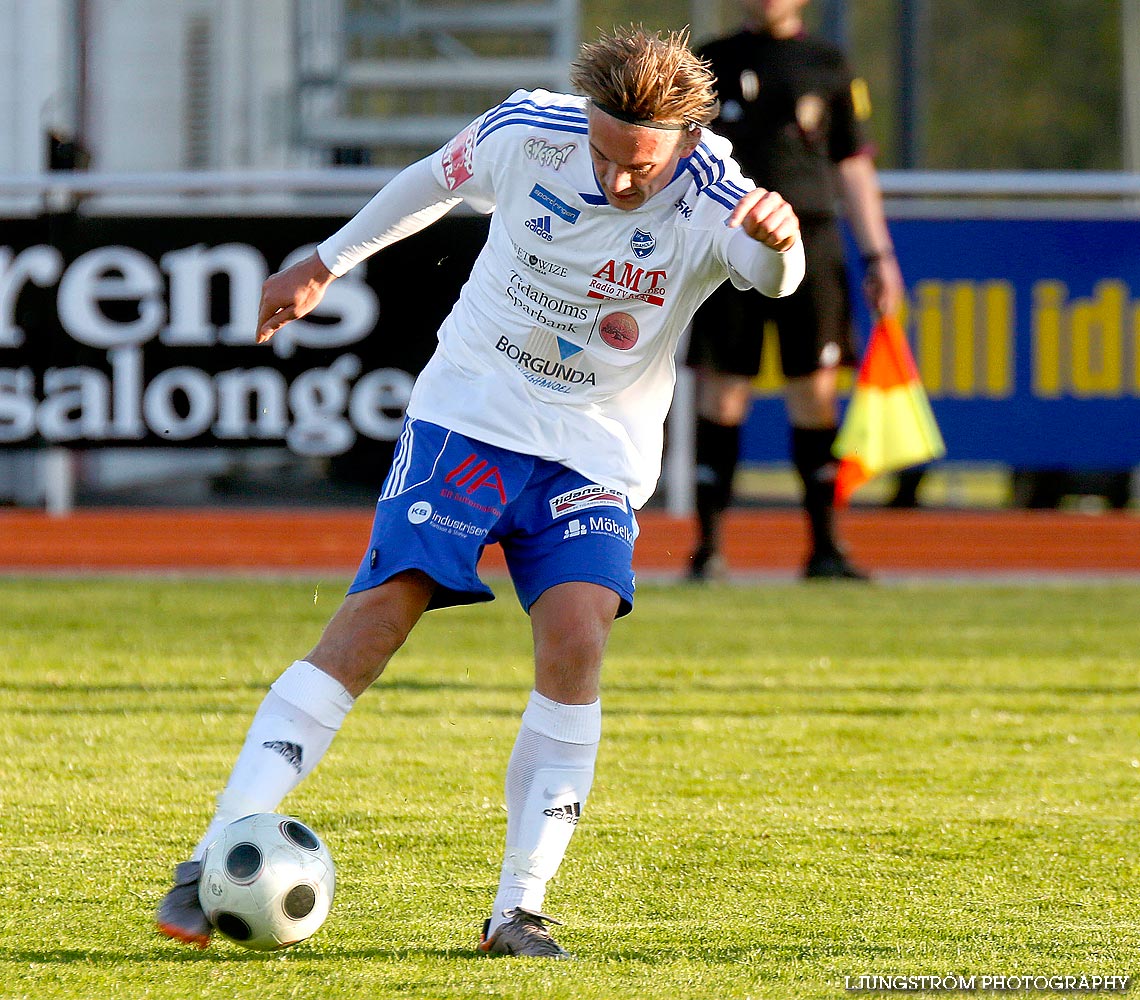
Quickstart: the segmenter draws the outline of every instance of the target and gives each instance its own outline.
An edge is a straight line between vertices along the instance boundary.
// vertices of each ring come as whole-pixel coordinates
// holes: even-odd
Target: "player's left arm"
[[[790,249],[799,239],[799,221],[790,204],[779,193],[761,188],[755,188],[742,197],[728,217],[726,224],[729,228],[739,227],[754,240],[780,253]]]
[[[726,249],[727,262],[744,283],[771,297],[780,297],[791,293],[801,283],[805,269],[805,260],[798,219],[790,204],[776,192],[754,187],[739,200],[724,225],[731,232]]]

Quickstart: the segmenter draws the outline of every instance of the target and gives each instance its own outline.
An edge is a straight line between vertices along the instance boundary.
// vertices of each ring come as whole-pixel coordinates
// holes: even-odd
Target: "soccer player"
[[[164,934],[205,947],[211,932],[196,899],[202,854],[224,825],[251,812],[271,811],[318,763],[356,699],[376,680],[425,610],[492,599],[475,568],[483,547],[498,541],[534,636],[535,679],[506,772],[507,828],[498,890],[479,945],[484,952],[565,958],[542,913],[547,884],[559,868],[590,792],[601,728],[599,673],[612,622],[632,609],[635,512],[652,494],[660,472],[663,426],[675,381],[674,352],[695,307],[724,279],[775,297],[793,291],[805,267],[797,217],[783,197],[744,180],[724,141],[703,127],[715,113],[714,79],[678,33],[664,37],[630,27],[583,46],[571,74],[580,96],[521,90],[477,119],[437,153],[407,168],[309,258],[269,278],[263,287],[258,342],[315,308],[330,283],[370,255],[439,218],[460,201],[493,215],[487,241],[438,337],[438,347],[416,383],[359,572],[314,648],[277,678],[257,711],[211,822],[160,906],[157,921]]]
[[[802,14],[808,0],[742,0],[747,20],[744,29],[701,48],[717,78],[721,109],[714,126],[733,143],[733,154],[756,183],[777,189],[789,199],[801,221],[808,275],[795,294],[775,302],[723,285],[695,315],[687,361],[697,372],[697,505],[699,541],[690,564],[690,577],[699,580],[724,574],[720,526],[730,502],[743,424],[751,401],[751,380],[759,371],[765,322],[774,322],[778,335],[793,464],[799,476],[811,544],[803,571],[806,578],[865,579],[844,555],[834,524],[833,503],[836,462],[832,452],[838,424],[837,371],[855,359],[844,252],[835,207],[840,197],[863,257],[866,296],[874,313],[895,313],[902,300],[903,284],[884,214],[878,179],[860,119],[869,113],[865,86],[855,80],[840,49],[804,33]]]

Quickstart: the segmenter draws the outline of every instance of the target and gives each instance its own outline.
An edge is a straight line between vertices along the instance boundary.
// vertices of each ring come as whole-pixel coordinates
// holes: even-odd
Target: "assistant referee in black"
[[[732,141],[736,158],[758,186],[780,191],[798,213],[807,259],[807,276],[797,292],[776,301],[724,283],[694,316],[687,362],[697,372],[697,500],[699,540],[690,565],[690,577],[699,580],[722,576],[726,569],[721,548],[721,521],[731,499],[742,425],[751,402],[751,382],[759,370],[766,322],[777,328],[790,429],[792,461],[801,479],[811,545],[804,566],[805,578],[866,579],[846,558],[836,534],[832,509],[836,461],[831,452],[838,424],[837,371],[855,361],[850,298],[838,213],[841,202],[862,257],[865,293],[874,314],[892,314],[902,302],[903,284],[883,210],[879,181],[862,124],[870,112],[866,86],[853,76],[842,49],[805,33],[802,15],[808,0],[741,0],[746,20],[740,32],[705,44],[698,53],[709,60],[717,78],[721,112],[712,127]]]

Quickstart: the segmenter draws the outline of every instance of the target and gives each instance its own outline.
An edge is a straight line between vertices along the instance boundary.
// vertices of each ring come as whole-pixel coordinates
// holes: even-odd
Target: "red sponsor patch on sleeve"
[[[445,182],[449,190],[455,190],[473,176],[473,156],[478,123],[473,123],[449,142],[442,152],[442,168]]]

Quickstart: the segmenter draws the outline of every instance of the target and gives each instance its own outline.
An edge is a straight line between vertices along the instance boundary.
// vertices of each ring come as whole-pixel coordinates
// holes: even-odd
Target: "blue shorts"
[[[616,592],[621,600],[618,618],[632,610],[634,583],[632,553],[639,526],[625,494],[598,485],[560,464],[483,443],[426,421],[407,419],[377,505],[369,547],[348,593],[375,588],[401,571],[417,568],[438,583],[429,609],[493,600],[493,593],[478,576],[477,564],[486,544],[500,543],[519,601],[526,612],[548,588],[564,582],[592,582]]]

